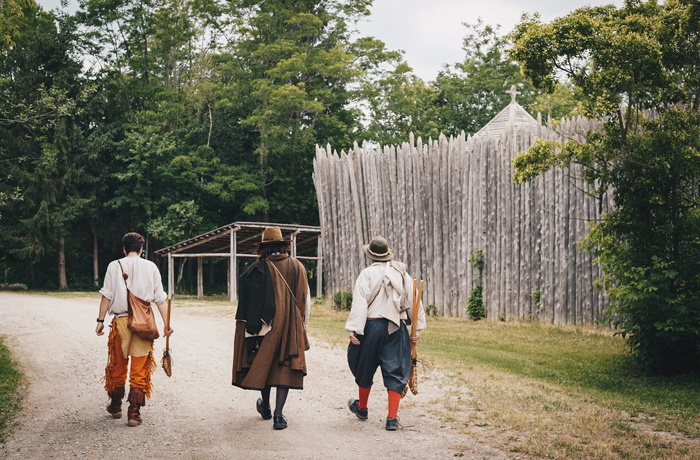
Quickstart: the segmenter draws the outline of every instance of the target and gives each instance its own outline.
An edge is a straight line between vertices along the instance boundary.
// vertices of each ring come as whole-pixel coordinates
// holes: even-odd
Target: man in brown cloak
[[[257,399],[256,408],[264,420],[273,418],[270,405],[271,388],[276,386],[276,405],[274,411],[273,429],[279,430],[287,427],[287,420],[282,413],[289,389],[303,389],[303,378],[307,373],[305,353],[309,348],[306,330],[310,308],[310,297],[305,269],[299,261],[288,256],[290,240],[284,240],[279,227],[267,227],[258,246],[258,260],[241,274],[234,343],[233,376],[232,384],[241,388],[261,391],[261,398]]]

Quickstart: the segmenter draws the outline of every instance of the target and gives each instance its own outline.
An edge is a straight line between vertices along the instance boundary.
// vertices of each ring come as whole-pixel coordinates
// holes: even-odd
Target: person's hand
[[[165,337],[169,337],[175,331],[172,328],[164,330],[164,335]]]
[[[412,344],[415,345],[418,343],[419,337],[420,336],[414,336],[416,337],[411,337],[410,339]]]
[[[360,343],[359,339],[353,334],[354,335],[350,335],[349,338],[352,344],[355,345],[359,345]]]
[[[95,331],[97,336],[101,336],[104,335],[104,323],[98,322]]]

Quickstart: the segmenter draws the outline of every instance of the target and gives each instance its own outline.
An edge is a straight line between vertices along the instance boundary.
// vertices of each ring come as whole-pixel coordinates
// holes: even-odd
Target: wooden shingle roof
[[[515,97],[518,93],[514,85],[507,93],[511,94],[511,102],[498,114],[472,137],[488,136],[489,137],[500,137],[503,133],[512,128],[517,131],[526,130],[536,130],[541,124],[525,110],[521,105],[516,102]]]
[[[296,234],[296,248],[297,254],[307,254],[316,250],[318,246],[318,239],[321,234],[321,227],[284,224],[253,222],[235,222],[156,251],[156,254],[163,256],[170,254],[220,254],[225,257],[229,255],[231,250],[230,235],[232,231],[236,232],[236,254],[254,254],[256,248],[254,244],[260,242],[265,226],[279,226],[285,239],[291,239],[292,235]]]

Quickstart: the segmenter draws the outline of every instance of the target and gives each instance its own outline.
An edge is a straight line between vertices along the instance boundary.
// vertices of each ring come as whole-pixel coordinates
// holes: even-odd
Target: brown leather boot
[[[107,407],[107,411],[115,418],[121,418],[122,414],[122,401],[124,397],[125,393],[125,387],[117,387],[110,393],[107,394],[111,399],[110,403]]]
[[[139,388],[130,388],[130,392],[128,398],[129,403],[128,412],[128,426],[132,427],[140,425],[142,421],[140,414],[140,407],[145,406],[145,399],[146,399],[144,390]]]

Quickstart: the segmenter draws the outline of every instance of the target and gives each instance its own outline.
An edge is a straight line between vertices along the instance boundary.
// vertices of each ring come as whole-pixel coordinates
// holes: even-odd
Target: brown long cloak
[[[300,262],[285,254],[266,257],[266,262],[270,265],[275,301],[275,313],[272,323],[272,330],[265,335],[251,364],[248,363],[248,343],[245,337],[245,321],[237,321],[234,341],[233,374],[232,384],[245,389],[261,390],[267,387],[283,387],[295,389],[303,389],[303,379],[307,372],[305,357],[305,352],[310,347],[304,326],[304,318],[308,284],[305,269]],[[294,292],[293,298],[284,280]],[[296,285],[293,267],[296,271]]]

